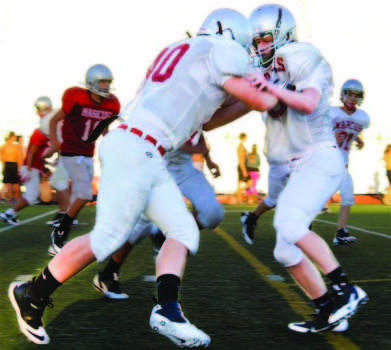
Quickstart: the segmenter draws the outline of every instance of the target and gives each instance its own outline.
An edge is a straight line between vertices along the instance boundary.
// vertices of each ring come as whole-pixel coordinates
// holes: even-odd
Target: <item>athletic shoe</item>
[[[344,332],[348,331],[349,327],[349,323],[347,319],[342,319],[337,325],[332,328],[331,329],[332,332]]]
[[[15,311],[21,332],[32,342],[39,344],[47,344],[51,341],[43,327],[42,318],[43,313],[46,306],[52,306],[51,299],[43,300],[37,300],[31,296],[31,286],[32,282],[12,282],[9,287],[8,296]]]
[[[333,324],[329,324],[329,318],[332,311],[326,310],[316,310],[316,313],[312,315],[312,319],[304,322],[292,323],[288,324],[288,328],[293,331],[301,333],[316,333],[328,330],[333,328]]]
[[[62,219],[65,214],[66,213],[58,212],[57,212],[52,220],[47,221],[46,224],[46,225],[50,226],[54,226],[58,227]]]
[[[207,347],[210,343],[211,339],[208,335],[189,322],[184,316],[178,302],[169,302],[171,303],[157,304],[153,309],[150,318],[150,325],[153,330],[167,337],[179,347]]]
[[[120,286],[119,280],[119,276],[116,272],[112,274],[108,273],[99,272],[99,273],[95,275],[93,282],[93,286],[99,291],[103,293],[107,298],[119,300],[120,299],[126,299],[130,297],[121,291]]]
[[[329,319],[329,323],[334,324],[338,322],[343,319],[347,318],[353,315],[361,304],[365,304],[368,300],[367,293],[358,286],[350,285],[343,288],[337,285],[333,285],[334,293],[335,291],[336,306],[335,310],[331,314]]]
[[[0,212],[0,217],[6,224],[14,226],[19,224],[19,221],[16,216],[13,216],[4,212],[2,212],[1,214]]]
[[[333,244],[336,246],[343,245],[348,245],[356,242],[357,238],[355,236],[351,236],[346,228],[338,229],[335,237],[333,240]]]
[[[241,213],[241,217],[240,219],[242,226],[242,234],[244,239],[248,244],[252,245],[254,242],[254,232],[257,224],[256,217],[253,213],[247,211]]]
[[[51,242],[48,250],[48,254],[52,256],[54,256],[61,251],[64,246],[67,240],[63,237],[66,237],[68,233],[64,231],[60,231],[57,227],[54,227],[53,231],[51,232],[50,239]]]

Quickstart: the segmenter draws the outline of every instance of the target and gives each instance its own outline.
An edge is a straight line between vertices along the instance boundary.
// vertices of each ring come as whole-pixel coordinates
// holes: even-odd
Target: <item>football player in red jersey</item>
[[[93,177],[93,158],[96,140],[118,116],[120,109],[120,103],[116,96],[111,93],[110,89],[113,77],[109,68],[102,64],[95,64],[88,69],[85,78],[86,88],[78,87],[71,87],[64,92],[62,99],[62,107],[50,122],[50,134],[52,142],[52,151],[59,150],[63,164],[72,181],[72,187],[74,199],[69,206],[59,226],[54,228],[51,234],[51,244],[49,248],[49,254],[54,255],[60,251],[65,243],[74,219],[91,198],[93,194],[91,184]],[[63,119],[62,136],[62,141],[60,145],[57,135],[57,124]]]
[[[43,126],[42,120],[54,117],[53,116],[51,99],[46,96],[41,96],[36,101],[34,105],[36,109],[36,113],[40,118],[40,127],[34,130],[30,138],[25,159],[21,171],[21,180],[24,184],[26,188],[24,195],[20,197],[14,206],[1,213],[0,214],[0,218],[9,225],[18,225],[18,220],[16,214],[23,209],[32,204],[39,198],[40,192],[40,176],[44,171],[44,157],[50,156],[52,154],[49,147],[50,140]]]

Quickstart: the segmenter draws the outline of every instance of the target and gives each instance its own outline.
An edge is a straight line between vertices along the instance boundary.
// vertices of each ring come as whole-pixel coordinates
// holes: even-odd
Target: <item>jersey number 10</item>
[[[146,78],[152,77],[151,78],[153,82],[163,82],[170,78],[173,73],[176,66],[187,51],[190,47],[189,43],[184,43],[170,49],[166,48],[158,55],[153,64],[151,68],[148,70]]]

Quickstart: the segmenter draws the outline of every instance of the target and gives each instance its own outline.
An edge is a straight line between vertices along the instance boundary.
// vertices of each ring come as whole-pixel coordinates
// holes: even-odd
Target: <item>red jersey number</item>
[[[162,51],[156,59],[152,67],[147,74],[147,78],[151,77],[152,81],[157,82],[163,82],[170,78],[172,75],[176,66],[191,46],[187,43],[184,43],[169,50],[167,48]]]

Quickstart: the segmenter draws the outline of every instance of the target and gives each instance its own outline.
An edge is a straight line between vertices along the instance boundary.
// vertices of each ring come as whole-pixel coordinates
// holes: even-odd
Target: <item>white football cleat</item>
[[[211,340],[209,336],[187,320],[181,311],[179,303],[168,303],[163,306],[158,303],[153,309],[150,318],[150,325],[153,330],[167,337],[179,347],[206,347],[210,344]]]

